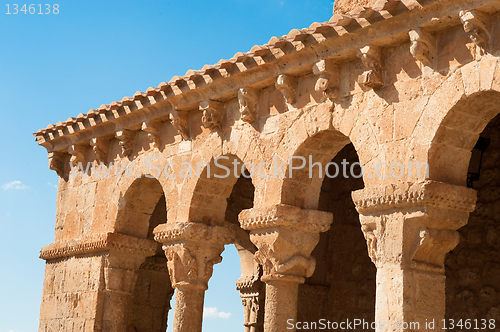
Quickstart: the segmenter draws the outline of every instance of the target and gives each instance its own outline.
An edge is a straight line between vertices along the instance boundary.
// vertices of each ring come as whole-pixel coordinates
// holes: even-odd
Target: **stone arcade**
[[[46,263],[39,331],[165,331],[171,296],[176,292],[173,329],[177,332],[201,332],[204,293],[225,245],[234,244],[239,252],[242,274],[236,285],[242,297],[245,332],[290,332],[288,320],[311,322],[323,319],[338,322],[356,319],[389,323],[391,331],[437,331],[450,321],[500,322],[500,98],[500,0],[464,0],[336,1],[332,20],[270,39],[269,43],[197,71],[192,70],[165,83],[38,131],[35,140],[48,150],[49,167],[59,174],[55,242],[42,248],[40,256]],[[324,166],[332,161],[360,162],[364,169],[363,178],[327,178],[314,166],[314,174],[299,170],[291,178],[250,176],[250,166],[228,177],[215,177],[207,171],[221,155],[228,167],[234,161],[256,165],[266,162],[267,172],[279,161],[286,175],[291,156],[302,156]],[[428,163],[428,173],[391,176],[389,164]],[[479,137],[491,143],[480,155],[480,176],[467,178]],[[205,163],[199,177],[166,176],[179,173],[182,163]],[[110,176],[97,176],[96,168],[80,169],[69,164],[102,164]],[[110,165],[135,162],[128,175]],[[424,329],[425,321],[436,321],[435,329]],[[421,327],[396,325],[402,322],[419,322]],[[147,162],[165,171],[160,176]]]

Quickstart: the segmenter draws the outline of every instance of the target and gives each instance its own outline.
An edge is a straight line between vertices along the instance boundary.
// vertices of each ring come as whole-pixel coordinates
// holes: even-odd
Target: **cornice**
[[[154,255],[157,247],[157,243],[153,241],[115,233],[103,233],[77,239],[57,242],[44,246],[40,251],[39,258],[46,260],[55,259],[79,255],[89,254],[110,251],[114,251],[132,255],[145,257]]]

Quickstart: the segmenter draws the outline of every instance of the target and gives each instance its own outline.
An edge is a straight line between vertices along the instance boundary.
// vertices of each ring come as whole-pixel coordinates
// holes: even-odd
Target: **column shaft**
[[[265,319],[265,323],[264,332],[295,332],[296,328],[290,329],[291,325],[287,324],[288,319],[295,324],[297,316],[298,289],[299,283],[285,281],[273,280],[266,283]]]
[[[175,299],[173,330],[175,332],[202,332],[202,323],[205,289],[186,287],[177,287]]]

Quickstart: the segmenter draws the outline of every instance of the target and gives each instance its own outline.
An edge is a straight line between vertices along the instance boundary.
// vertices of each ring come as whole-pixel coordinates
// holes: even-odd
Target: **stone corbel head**
[[[476,46],[480,48],[481,55],[485,55],[489,42],[490,36],[491,36],[489,28],[490,24],[490,20],[488,16],[481,12],[474,10],[468,11],[462,11],[459,13],[461,22],[463,23],[464,30],[471,40]]]
[[[63,152],[59,152],[55,151],[57,152],[50,152],[48,153],[49,165],[49,169],[56,171],[57,175],[61,178],[64,174],[64,170],[65,162],[67,155],[67,154]]]
[[[338,65],[328,60],[322,60],[313,65],[313,73],[318,76],[315,86],[315,91],[323,91],[325,98],[330,98],[334,99],[338,98],[339,92],[339,84],[340,86],[339,78],[340,74]]]
[[[256,91],[251,88],[245,87],[238,90],[238,99],[240,108],[241,118],[244,122],[251,123],[255,122],[257,117],[258,97]]]
[[[159,120],[147,120],[142,123],[142,125],[141,130],[147,133],[150,140],[153,141],[153,145],[155,148],[159,148],[161,144],[161,132],[163,124],[163,122]]]
[[[410,52],[414,58],[421,62],[424,66],[431,66],[432,62],[435,57],[436,47],[436,38],[430,33],[425,31],[421,28],[417,28],[409,31],[409,35],[411,43]]]
[[[294,104],[296,101],[296,94],[298,83],[297,84],[297,79],[294,77],[283,74],[279,75],[275,84],[275,86],[282,94],[287,104]]]
[[[183,140],[189,140],[189,128],[187,114],[183,112],[173,111],[169,114],[169,118],[173,126],[181,136]]]
[[[96,161],[99,163],[103,163],[107,161],[108,156],[108,152],[109,140],[104,140],[103,138],[99,137],[98,138],[94,138],[90,139],[90,144],[96,156]]]
[[[363,86],[374,89],[375,88],[379,88],[384,85],[383,80],[382,53],[379,47],[369,45],[359,49],[357,55],[361,60],[366,70],[358,79],[358,83]]]
[[[123,129],[121,130],[116,131],[115,136],[115,137],[120,141],[119,144],[122,148],[122,153],[124,157],[127,157],[131,155],[134,149],[135,145],[135,140],[136,134],[137,132],[135,130]]]
[[[202,119],[202,123],[204,127],[211,130],[213,132],[222,130],[223,105],[222,103],[215,101],[210,100],[206,100],[199,104],[199,108],[203,113]]]
[[[78,166],[80,163],[85,167],[86,158],[87,146],[81,145],[70,145],[68,148],[68,153],[71,155],[70,162],[73,166]]]

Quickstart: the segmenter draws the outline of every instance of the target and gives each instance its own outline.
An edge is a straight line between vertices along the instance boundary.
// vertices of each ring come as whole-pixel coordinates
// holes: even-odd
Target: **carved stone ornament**
[[[122,153],[124,157],[127,157],[131,155],[134,149],[135,145],[135,143],[136,131],[125,129],[117,131],[115,137],[120,141],[119,144],[122,148]]]
[[[377,266],[378,258],[378,245],[383,239],[385,228],[385,218],[379,218],[378,222],[369,224],[365,224],[361,226],[361,229],[365,238],[367,244],[368,254],[373,263]]]
[[[159,120],[147,120],[142,123],[142,125],[141,130],[147,132],[148,136],[148,137],[152,142],[153,140],[153,146],[158,149],[161,145],[161,132],[163,124],[163,122]]]
[[[197,223],[179,223],[175,224],[164,224],[155,228],[154,232],[156,241],[163,243],[163,248],[168,261],[167,263],[173,287],[208,289],[208,281],[212,275],[213,269],[213,265],[223,261],[220,255],[224,249],[224,245],[234,242],[234,231],[224,227],[213,226]]]
[[[339,66],[328,60],[322,60],[313,65],[313,73],[318,76],[315,86],[315,91],[323,91],[325,98],[330,98],[334,99],[338,98],[340,81],[339,79],[340,73]]]
[[[484,13],[480,12],[476,10],[471,10],[469,11],[461,11],[459,15],[464,28],[464,30],[471,40],[479,49],[479,54],[482,55],[486,54],[489,42],[491,35],[489,27],[490,25],[490,20],[488,16]]]
[[[87,147],[82,145],[70,145],[68,148],[68,152],[71,156],[70,161],[71,165],[76,166],[81,163],[85,168],[86,159],[85,154],[86,156]]]
[[[363,86],[374,89],[382,87],[384,85],[383,80],[382,53],[379,47],[373,46],[366,46],[360,49],[359,48],[357,55],[361,60],[366,69],[366,70],[358,79],[358,83]]]
[[[258,103],[258,96],[255,90],[247,87],[238,89],[238,98],[240,109],[241,118],[244,122],[251,123],[256,122]]]
[[[171,123],[184,140],[189,140],[189,128],[187,114],[183,112],[173,111],[175,112],[170,113],[169,116]]]
[[[294,104],[296,101],[296,94],[298,85],[297,80],[295,77],[289,76],[284,74],[280,74],[282,75],[279,75],[275,84],[275,86],[281,93],[285,99],[286,103],[290,104]]]
[[[444,262],[446,254],[458,245],[460,239],[460,235],[457,231],[445,229],[436,229],[423,227],[419,230],[415,248],[411,256],[412,264],[412,268],[429,271],[444,272]]]
[[[103,138],[99,137],[97,138],[93,138],[90,140],[90,144],[96,156],[96,161],[99,163],[106,163],[108,158],[108,148],[110,143],[109,140],[104,140]]]
[[[371,213],[376,211],[413,206],[429,206],[459,211],[467,213],[472,212],[475,208],[475,204],[477,197],[476,191],[467,187],[451,185],[435,181],[428,180],[412,183],[403,183],[396,185],[389,185],[385,187],[367,188],[352,192],[352,197],[357,211],[361,214]]]
[[[421,62],[424,66],[431,66],[436,54],[436,38],[430,33],[425,31],[421,28],[417,28],[409,31],[409,35],[411,43],[410,48],[410,52],[414,58]]]
[[[203,112],[202,119],[202,123],[205,128],[209,129],[213,132],[220,131],[222,127],[223,109],[223,103],[218,102],[210,100],[204,101],[199,103],[199,109]]]
[[[134,237],[116,233],[104,233],[76,239],[56,242],[43,247],[40,252],[40,258],[45,260],[54,259],[79,255],[83,255],[101,252],[115,251],[129,255],[136,255],[145,257],[154,255],[156,251],[157,245],[154,241]]]
[[[64,175],[64,170],[65,162],[67,154],[62,152],[50,152],[48,153],[49,165],[49,169],[56,171],[57,175],[61,177]]]
[[[265,282],[272,280],[285,280],[298,283],[303,283],[306,277],[310,277],[314,271],[316,263],[314,257],[310,256],[312,251],[319,241],[319,233],[328,230],[333,218],[331,213],[314,210],[303,210],[297,207],[285,205],[276,205],[266,207],[243,210],[238,217],[242,228],[250,231],[250,238],[259,250],[255,254],[255,259],[263,268],[263,275],[261,280]]]

